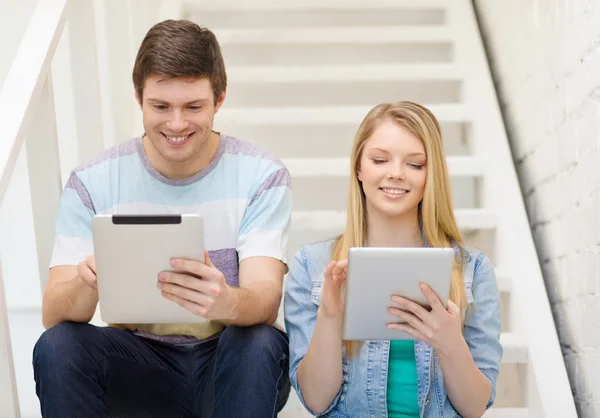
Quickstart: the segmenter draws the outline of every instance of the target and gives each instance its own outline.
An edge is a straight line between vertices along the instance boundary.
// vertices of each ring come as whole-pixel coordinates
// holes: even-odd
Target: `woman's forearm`
[[[324,412],[335,398],[342,384],[342,318],[331,318],[324,315],[320,308],[319,310],[313,335],[306,354],[298,366],[297,375],[298,382],[302,395],[307,406],[316,413]]]
[[[472,357],[468,347],[464,340],[462,344],[455,347],[452,353],[438,353],[443,374],[445,386],[449,400],[460,415],[466,418],[474,417],[479,418],[483,415],[491,395],[491,386],[487,377],[479,370]]]

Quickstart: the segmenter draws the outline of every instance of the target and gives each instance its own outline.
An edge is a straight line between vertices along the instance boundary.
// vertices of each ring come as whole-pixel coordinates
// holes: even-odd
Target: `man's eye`
[[[163,105],[154,105],[154,108],[158,110],[166,110],[167,108],[167,106]]]
[[[193,111],[196,111],[201,109],[201,106],[190,106],[189,109]]]

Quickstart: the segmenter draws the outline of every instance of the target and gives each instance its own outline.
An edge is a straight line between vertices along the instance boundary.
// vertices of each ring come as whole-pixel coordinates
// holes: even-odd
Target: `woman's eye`
[[[385,163],[385,160],[377,159],[373,159],[373,163],[376,164],[380,164]]]
[[[419,170],[423,168],[423,165],[415,164],[409,164],[409,166],[415,169],[419,169]]]

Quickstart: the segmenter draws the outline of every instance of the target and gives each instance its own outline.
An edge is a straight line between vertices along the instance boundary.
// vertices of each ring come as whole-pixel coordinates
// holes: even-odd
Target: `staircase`
[[[442,125],[458,223],[468,244],[482,249],[494,261],[501,293],[504,355],[498,381],[496,403],[485,417],[576,417],[575,407],[497,101],[470,0],[309,0],[297,1],[242,0],[148,1],[106,2],[103,19],[117,19],[116,7],[128,14],[132,33],[144,33],[153,22],[166,17],[185,17],[214,30],[222,46],[229,78],[228,98],[216,118],[216,129],[252,142],[281,157],[293,176],[294,202],[289,250],[291,255],[303,244],[338,234],[344,228],[350,148],[358,124],[374,104],[408,99],[429,106]],[[90,17],[93,10],[82,3],[63,0],[41,2],[26,36],[30,45],[40,45],[39,51],[20,50],[6,88],[0,92],[0,125],[8,128],[9,138],[0,148],[0,203],[4,195],[22,145],[44,147],[46,159],[37,160],[28,152],[33,213],[40,266],[45,264],[51,239],[51,217],[39,207],[54,210],[60,187],[47,173],[61,171],[53,141],[36,144],[37,132],[56,132],[49,62],[54,58],[56,42],[68,17],[66,7]],[[0,274],[0,417],[18,416],[15,375],[22,407],[37,402],[32,391],[30,351],[40,331],[39,293],[32,307],[16,310],[5,298]],[[125,49],[121,43],[106,53],[109,39],[97,38],[100,67],[118,68],[127,78],[131,68],[124,68]],[[90,74],[95,58],[72,45],[72,54],[78,58],[69,71]],[[280,417],[295,418],[308,416],[293,392]],[[123,85],[111,78],[100,78],[101,97]],[[25,132],[35,110],[44,116],[44,125]],[[134,118],[121,118],[107,125],[119,127],[128,119],[128,129],[137,132]],[[70,26],[71,38],[80,39],[88,25]],[[135,115],[134,103],[116,115]],[[78,129],[91,123],[75,118]],[[84,143],[79,149],[93,149],[97,144]],[[123,103],[112,95],[104,103]],[[7,304],[12,347],[8,342]],[[54,82],[70,78],[57,73]],[[104,126],[99,115],[92,123]],[[98,96],[85,102],[98,104]],[[4,276],[5,283],[19,278]],[[113,36],[97,28],[96,33]],[[72,89],[82,95],[84,89]],[[53,71],[63,68],[53,64]]]
[[[484,250],[495,264],[502,303],[504,355],[499,376],[496,403],[485,417],[576,417],[575,408],[506,137],[477,24],[470,1],[394,0],[349,1],[315,0],[298,2],[229,0],[217,2],[199,1],[184,3],[182,15],[214,31],[221,44],[229,76],[228,99],[216,119],[217,129],[250,141],[282,158],[292,175],[294,196],[290,253],[294,253],[302,244],[339,234],[344,228],[351,142],[359,124],[370,108],[381,102],[409,100],[428,105],[442,125],[457,219],[467,243]],[[281,415],[289,418],[308,416],[294,395]]]

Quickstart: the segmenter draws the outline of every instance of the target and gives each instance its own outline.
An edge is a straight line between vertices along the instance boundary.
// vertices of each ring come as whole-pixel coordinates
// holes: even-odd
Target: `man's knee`
[[[45,331],[38,340],[34,348],[33,355],[33,364],[36,369],[48,363],[54,363],[58,360],[63,359],[71,361],[75,360],[78,351],[82,350],[83,348],[80,342],[90,330],[89,328],[94,326],[87,324],[68,322],[63,322]]]
[[[252,353],[260,356],[270,354],[277,356],[287,356],[289,351],[287,339],[281,332],[273,327],[265,325],[254,325],[256,326],[244,327],[231,326],[226,328],[220,338],[219,345],[220,350],[233,350],[238,353]]]

